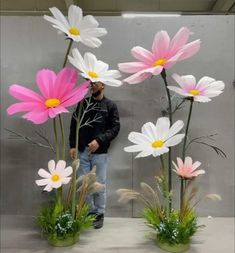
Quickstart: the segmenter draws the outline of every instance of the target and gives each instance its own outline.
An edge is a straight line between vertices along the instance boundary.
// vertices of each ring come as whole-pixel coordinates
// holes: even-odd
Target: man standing
[[[92,105],[86,113],[81,123],[83,126],[79,132],[79,142],[78,149],[79,153],[80,165],[78,173],[82,175],[87,173],[91,170],[93,166],[96,166],[96,173],[98,181],[99,182],[104,185],[104,189],[100,192],[92,195],[87,198],[87,201],[90,206],[90,214],[94,214],[96,218],[94,224],[93,223],[95,229],[101,228],[103,225],[104,216],[106,204],[106,175],[108,163],[108,154],[107,154],[110,143],[117,135],[120,129],[119,113],[116,104],[104,96],[104,91],[105,85],[101,82],[91,83],[91,97],[86,99],[82,107],[82,112],[85,111],[89,100]],[[76,119],[80,106],[80,102],[71,120],[69,142],[70,140],[70,155],[73,160],[75,158],[77,150],[75,149],[76,143],[76,129],[77,121]],[[86,122],[91,122],[88,124],[83,124]]]

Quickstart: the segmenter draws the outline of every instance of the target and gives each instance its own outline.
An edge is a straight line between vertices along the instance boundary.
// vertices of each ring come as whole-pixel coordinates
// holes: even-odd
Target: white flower
[[[50,192],[53,188],[57,188],[56,189],[62,186],[62,184],[68,184],[71,178],[72,177],[68,177],[72,174],[73,171],[71,166],[70,166],[66,168],[66,162],[63,160],[59,160],[56,165],[54,160],[50,160],[48,163],[48,166],[49,172],[43,169],[39,169],[38,174],[38,175],[42,177],[44,179],[36,180],[36,184],[39,186],[46,186],[44,189],[44,190]]]
[[[207,102],[211,101],[210,97],[215,97],[219,95],[223,92],[225,85],[222,81],[216,81],[215,79],[206,76],[201,78],[197,84],[195,77],[191,75],[182,76],[176,75],[178,74],[173,74],[172,76],[177,83],[178,83],[180,87],[170,86],[167,88],[183,96],[188,97],[193,97],[193,100],[199,102]]]
[[[107,85],[112,86],[117,86],[115,87],[122,85],[122,81],[115,79],[121,77],[120,71],[116,70],[108,70],[109,66],[109,65],[102,61],[98,60],[97,59],[95,55],[89,52],[85,53],[84,58],[83,60],[83,58],[79,52],[75,47],[72,51],[72,57],[68,56],[70,63],[76,67],[80,72],[81,70],[81,75],[85,78],[91,80],[91,82],[97,82],[99,81]]]
[[[162,117],[157,120],[156,125],[150,122],[145,123],[142,127],[141,133],[137,132],[131,132],[127,138],[136,145],[128,146],[123,149],[127,152],[141,152],[135,158],[150,156],[148,155],[152,155],[155,157],[163,154],[168,152],[170,147],[179,144],[185,135],[186,134],[176,134],[183,128],[184,124],[181,120],[176,121],[170,128],[170,122],[168,117]]]
[[[72,39],[73,41],[80,42],[80,41],[87,46],[93,48],[98,47],[102,44],[101,40],[97,38],[107,34],[106,29],[102,28],[98,28],[98,23],[94,17],[90,15],[83,17],[83,13],[81,8],[75,5],[71,5],[68,10],[68,21],[58,8],[54,7],[50,8],[49,9],[55,18],[49,17],[51,16],[44,15],[44,19],[45,19],[53,24],[52,26],[62,32],[66,34],[68,38]]]

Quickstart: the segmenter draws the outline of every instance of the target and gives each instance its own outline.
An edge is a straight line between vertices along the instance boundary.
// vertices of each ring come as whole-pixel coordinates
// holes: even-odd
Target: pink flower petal
[[[29,112],[24,115],[23,114],[23,118],[33,122],[35,124],[40,124],[45,123],[48,119],[48,110],[43,110],[45,111],[33,111]]]
[[[191,168],[191,172],[195,171],[201,164],[201,162],[197,161],[193,163]]]
[[[151,64],[154,60],[155,59],[153,54],[149,51],[139,46],[135,46],[137,47],[132,48],[131,52],[134,57],[138,60],[139,60],[148,64]]]
[[[14,84],[10,86],[9,91],[10,95],[11,95],[16,98],[22,101],[27,102],[31,102],[36,101],[41,102],[45,100],[39,95],[35,92],[30,89],[24,87],[20,85]]]
[[[61,105],[62,106],[66,107],[71,106],[81,101],[85,96],[87,94],[90,83],[90,81],[88,81],[83,83],[78,87],[76,88],[64,97],[62,102]]]
[[[198,170],[194,172],[191,174],[193,177],[199,176],[197,175],[205,174],[205,171],[203,170]]]
[[[152,47],[152,52],[153,50],[154,55],[157,59],[160,58],[165,58],[167,55],[169,47],[170,39],[168,33],[165,31],[159,31],[155,36]]]
[[[54,93],[54,88],[55,90],[54,83],[56,79],[56,74],[51,70],[47,69],[43,69],[39,71],[38,71],[36,76],[37,84],[40,90],[44,97],[48,99],[49,98],[56,98],[52,96],[55,94]]]
[[[130,62],[126,63],[120,63],[118,64],[119,70],[123,71],[121,72],[130,73],[134,73],[142,70],[149,67],[150,66],[145,63],[141,62]]]
[[[182,27],[176,34],[173,38],[170,43],[169,54],[168,52],[168,57],[171,57],[177,53],[187,42],[189,38],[190,32],[190,30],[186,27]]]
[[[60,99],[72,90],[76,84],[78,76],[76,69],[72,68],[63,68],[58,74],[55,82],[53,94],[52,92],[52,97]]]
[[[134,84],[139,83],[143,81],[152,75],[153,74],[149,73],[138,72],[134,74],[123,80],[123,81],[128,83],[130,84]]]
[[[69,111],[67,109],[60,105],[60,106],[49,108],[48,109],[48,114],[50,118],[54,118],[59,114],[64,113],[68,113]]]
[[[19,102],[21,103],[16,103],[12,105],[7,108],[7,113],[10,115],[20,112],[25,112],[35,110],[33,109],[38,108],[43,109],[44,107],[43,105],[37,102]]]
[[[200,40],[196,40],[192,42],[185,45],[180,51],[181,53],[182,51],[182,54],[179,59],[179,61],[185,60],[186,59],[192,56],[198,52],[200,48],[200,42],[201,44]]]

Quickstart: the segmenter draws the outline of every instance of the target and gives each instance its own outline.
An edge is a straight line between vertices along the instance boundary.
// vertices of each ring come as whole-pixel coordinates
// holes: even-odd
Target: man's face
[[[104,84],[100,82],[95,82],[97,83],[92,83],[91,86],[91,92],[92,94],[98,92],[98,91],[102,91],[104,88]]]

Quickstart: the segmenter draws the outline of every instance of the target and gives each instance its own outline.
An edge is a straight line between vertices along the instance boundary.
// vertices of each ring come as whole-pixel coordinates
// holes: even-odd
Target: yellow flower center
[[[72,27],[69,29],[69,33],[73,35],[80,35],[80,33],[79,29],[76,28],[76,27]]]
[[[48,98],[45,102],[46,107],[50,108],[54,107],[58,107],[56,106],[60,105],[60,103],[61,103],[59,99],[53,98],[49,99]]]
[[[153,148],[161,148],[163,146],[164,142],[165,141],[159,140],[157,140],[153,142],[152,145]]]
[[[195,96],[195,95],[199,95],[200,93],[198,90],[192,89],[188,91],[190,92],[189,93]]]
[[[51,179],[51,180],[55,182],[59,180],[60,178],[60,176],[56,174],[52,176]]]
[[[161,59],[156,60],[153,64],[154,67],[159,66],[163,66],[167,61],[167,59],[163,58],[159,58]]]
[[[89,70],[88,75],[93,78],[98,78],[99,76],[96,72],[92,71],[90,71]]]

